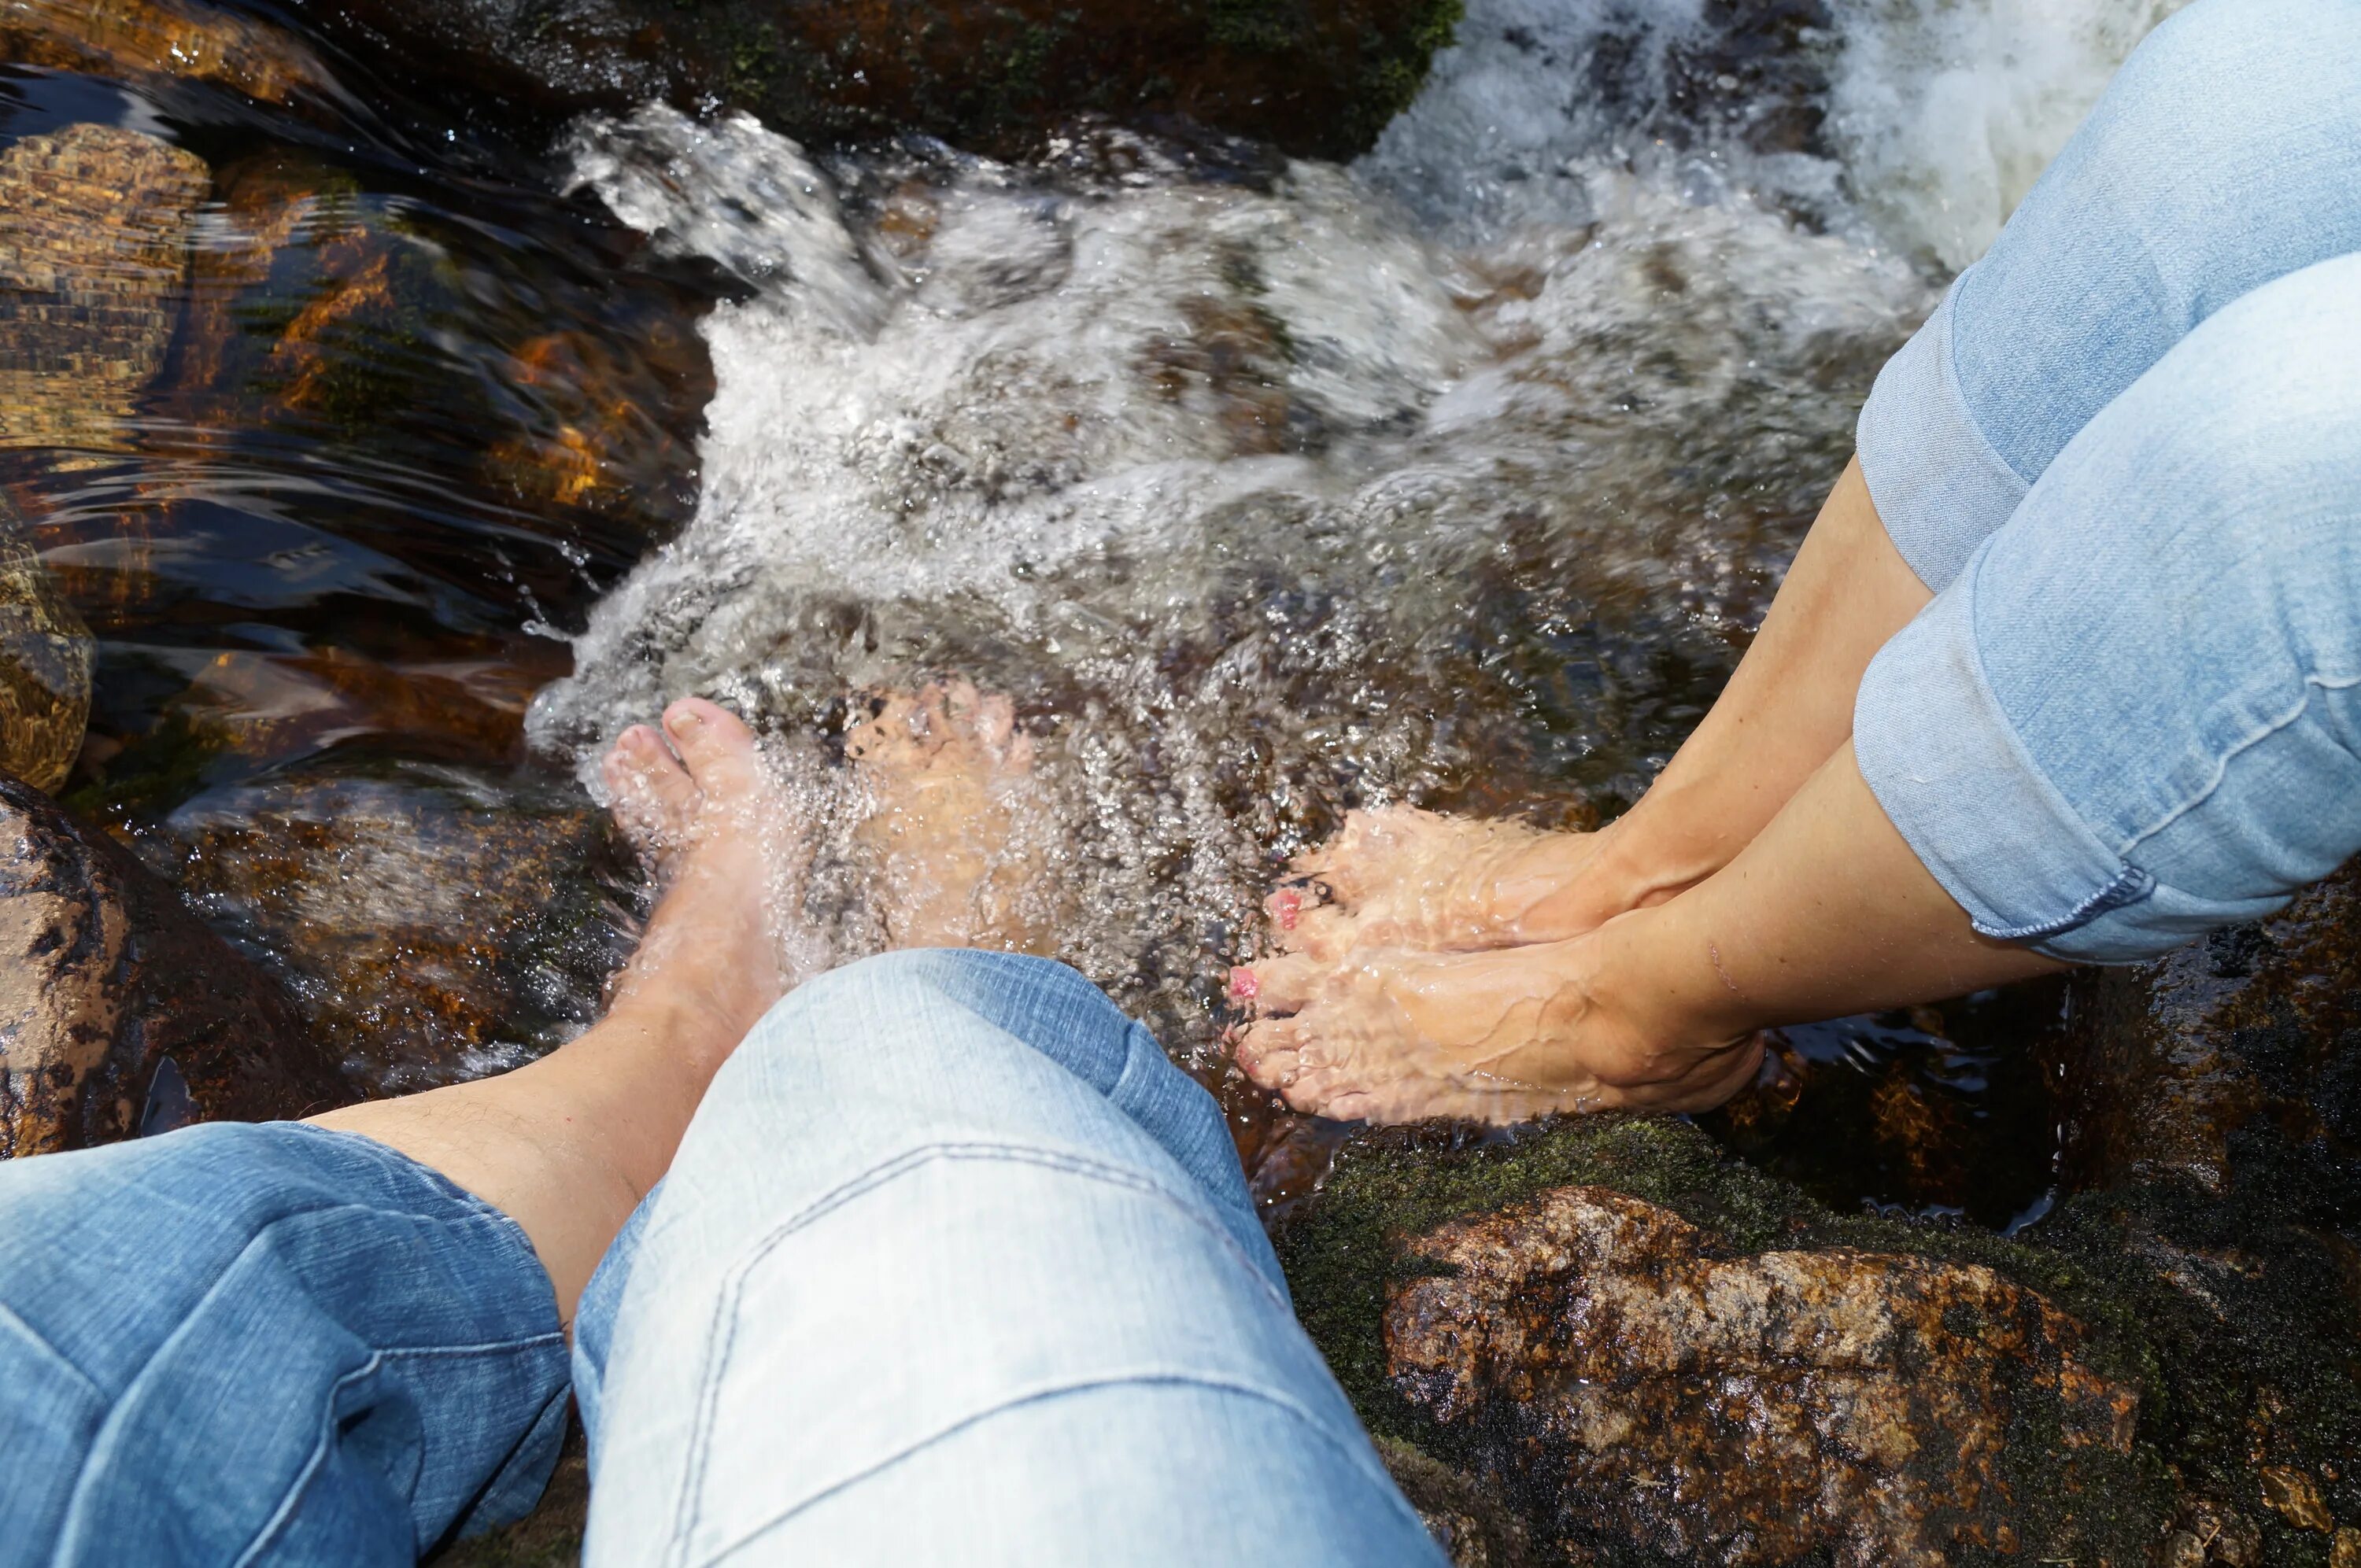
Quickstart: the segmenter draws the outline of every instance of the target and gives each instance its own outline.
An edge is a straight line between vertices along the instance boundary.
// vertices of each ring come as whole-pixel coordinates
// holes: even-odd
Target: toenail
[[[1232,969],[1229,979],[1229,994],[1235,999],[1249,1000],[1257,996],[1260,989],[1259,979],[1249,967],[1241,966]]]
[[[667,723],[676,731],[684,731],[695,729],[703,722],[700,715],[694,710],[683,708],[667,716]]]
[[[1300,895],[1290,890],[1280,892],[1274,900],[1277,919],[1282,929],[1291,930],[1296,927],[1300,916],[1301,907]]]

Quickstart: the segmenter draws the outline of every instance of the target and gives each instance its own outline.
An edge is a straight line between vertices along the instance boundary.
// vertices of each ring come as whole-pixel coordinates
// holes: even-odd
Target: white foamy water
[[[1206,1043],[1221,966],[1242,954],[1272,868],[1357,802],[1406,798],[1575,820],[1629,802],[1708,701],[1845,453],[1867,382],[1937,296],[1927,259],[1964,260],[1986,208],[1995,227],[2030,146],[2070,131],[2101,58],[2136,28],[2036,31],[2063,51],[1998,65],[2015,12],[1984,0],[1790,38],[1767,65],[1756,40],[1719,38],[1692,0],[1621,10],[1589,0],[1477,0],[1426,93],[1356,170],[1305,163],[1205,170],[1121,132],[1089,132],[1029,169],[926,151],[818,164],[746,117],[700,125],[660,107],[581,129],[576,167],[622,217],[755,285],[706,323],[718,377],[697,519],[599,606],[577,646],[577,672],[535,703],[534,738],[592,766],[615,732],[689,691],[719,696],[779,736],[826,841],[810,905],[841,957],[875,942],[875,889],[846,828],[862,801],[812,758],[865,694],[955,672],[1012,696],[1040,748],[1020,833],[1071,937],[1064,953],[1185,1047]],[[1910,128],[1970,98],[1987,120],[1960,159]],[[2041,124],[1992,128],[2009,103],[2043,104]],[[1865,132],[1884,102],[1894,135]],[[1941,84],[1959,69],[1982,98]]]

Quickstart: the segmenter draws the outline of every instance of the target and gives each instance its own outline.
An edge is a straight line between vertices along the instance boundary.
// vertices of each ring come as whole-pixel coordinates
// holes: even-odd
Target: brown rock
[[[1542,1562],[1524,1529],[1480,1484],[1407,1443],[1381,1437],[1375,1440],[1378,1453],[1394,1481],[1455,1568],[1523,1568]],[[1587,1561],[1559,1554],[1559,1562]]]
[[[2300,1529],[2327,1532],[2336,1527],[2313,1478],[2301,1470],[2282,1465],[2265,1465],[2259,1472],[2264,1502],[2290,1524]]]
[[[170,0],[16,0],[0,10],[0,60],[116,76],[170,76],[216,82],[264,102],[282,105],[303,91],[321,89],[328,78],[310,50],[290,33],[253,19]]]
[[[600,881],[611,865],[607,823],[583,801],[532,803],[423,777],[399,780],[325,779],[257,785],[200,797],[168,824],[178,873],[196,907],[268,960],[314,1034],[374,1092],[402,1091],[507,1068],[587,1023],[596,1014],[601,984],[630,942]]]
[[[22,524],[5,497],[0,497],[0,768],[47,792],[64,782],[82,744],[89,709],[93,653],[90,632],[60,591],[39,559],[21,539]]]
[[[2344,1527],[2337,1530],[2333,1542],[2330,1560],[2330,1568],[2361,1568],[2361,1529]]]
[[[2255,1568],[2264,1561],[2261,1531],[2251,1519],[2208,1498],[2192,1498],[2182,1504],[2161,1552],[2165,1568]]]
[[[79,124],[53,133],[24,137],[0,152],[0,448],[104,447],[157,373],[173,333],[192,215],[208,185],[205,165],[194,156],[146,135],[109,126]]]
[[[1557,1491],[1569,1533],[1663,1553],[1741,1564],[1784,1563],[1820,1551],[1844,1564],[1938,1563],[1958,1544],[2014,1552],[2001,1460],[2014,1420],[2039,1407],[2055,1415],[2065,1464],[2078,1446],[2129,1451],[2137,1395],[2096,1376],[2078,1359],[2081,1329],[2037,1296],[1982,1266],[1840,1249],[1719,1256],[1709,1235],[1664,1209],[1599,1188],[1564,1188],[1476,1219],[1450,1223],[1407,1245],[1408,1257],[1437,1272],[1390,1288],[1384,1322],[1387,1375],[1395,1388],[1448,1429],[1465,1433],[1508,1486]]]
[[[268,1119],[302,1114],[352,1099],[328,1061],[296,1025],[273,986],[188,912],[174,894],[112,842],[80,828],[41,794],[13,779],[0,778],[0,1158],[88,1146],[190,1121]]]

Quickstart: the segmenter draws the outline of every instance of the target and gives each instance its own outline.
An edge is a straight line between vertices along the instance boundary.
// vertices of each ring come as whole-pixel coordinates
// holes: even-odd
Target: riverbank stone
[[[313,1113],[357,1098],[297,1022],[274,985],[191,914],[173,891],[112,840],[76,823],[45,795],[16,779],[0,777],[0,1158],[89,1146],[197,1121],[275,1119]]]
[[[1543,1561],[1609,1563],[1953,1563],[2060,1559],[2127,1567],[2157,1562],[2184,1534],[2213,1552],[2252,1533],[2268,1563],[2310,1562],[2297,1530],[2266,1504],[2266,1465],[2311,1476],[2333,1523],[2351,1522],[2350,1453],[2361,1450],[2345,1245],[2308,1217],[2229,1209],[2185,1180],[2070,1195],[2040,1225],[2012,1239],[1964,1226],[1835,1212],[1730,1157],[1681,1121],[1601,1117],[1481,1135],[1434,1128],[1362,1135],[1346,1146],[1321,1192],[1299,1204],[1277,1236],[1303,1320],[1373,1431],[1466,1476],[1521,1521]],[[2172,1276],[2193,1266],[2222,1277],[2208,1305]]]

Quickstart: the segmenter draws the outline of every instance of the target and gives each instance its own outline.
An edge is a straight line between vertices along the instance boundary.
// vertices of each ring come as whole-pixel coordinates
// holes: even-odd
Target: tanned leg
[[[1334,963],[1356,948],[1463,951],[1571,938],[1621,913],[1664,900],[1729,863],[1850,736],[1853,699],[1870,659],[1931,597],[1891,543],[1855,463],[1845,470],[1799,551],[1752,644],[1713,708],[1640,803],[1599,834],[1554,834],[1402,808],[1353,814],[1336,839],[1297,862],[1303,886],[1282,888],[1268,903],[1279,950]],[[1246,995],[1256,982],[1251,973],[1240,977]]]
[[[1462,954],[1364,948],[1339,964],[1296,956],[1257,966],[1264,1017],[1248,1028],[1236,1051],[1241,1067],[1299,1109],[1341,1118],[1394,1122],[1443,1114],[1507,1122],[1551,1112],[1631,1107],[1686,1111],[1716,1105],[1752,1078],[1763,1027],[1891,1006],[2029,978],[2062,967],[2026,948],[1981,937],[1883,815],[1843,741],[1758,836],[1720,870],[1671,899],[1628,913],[1572,939]]]

